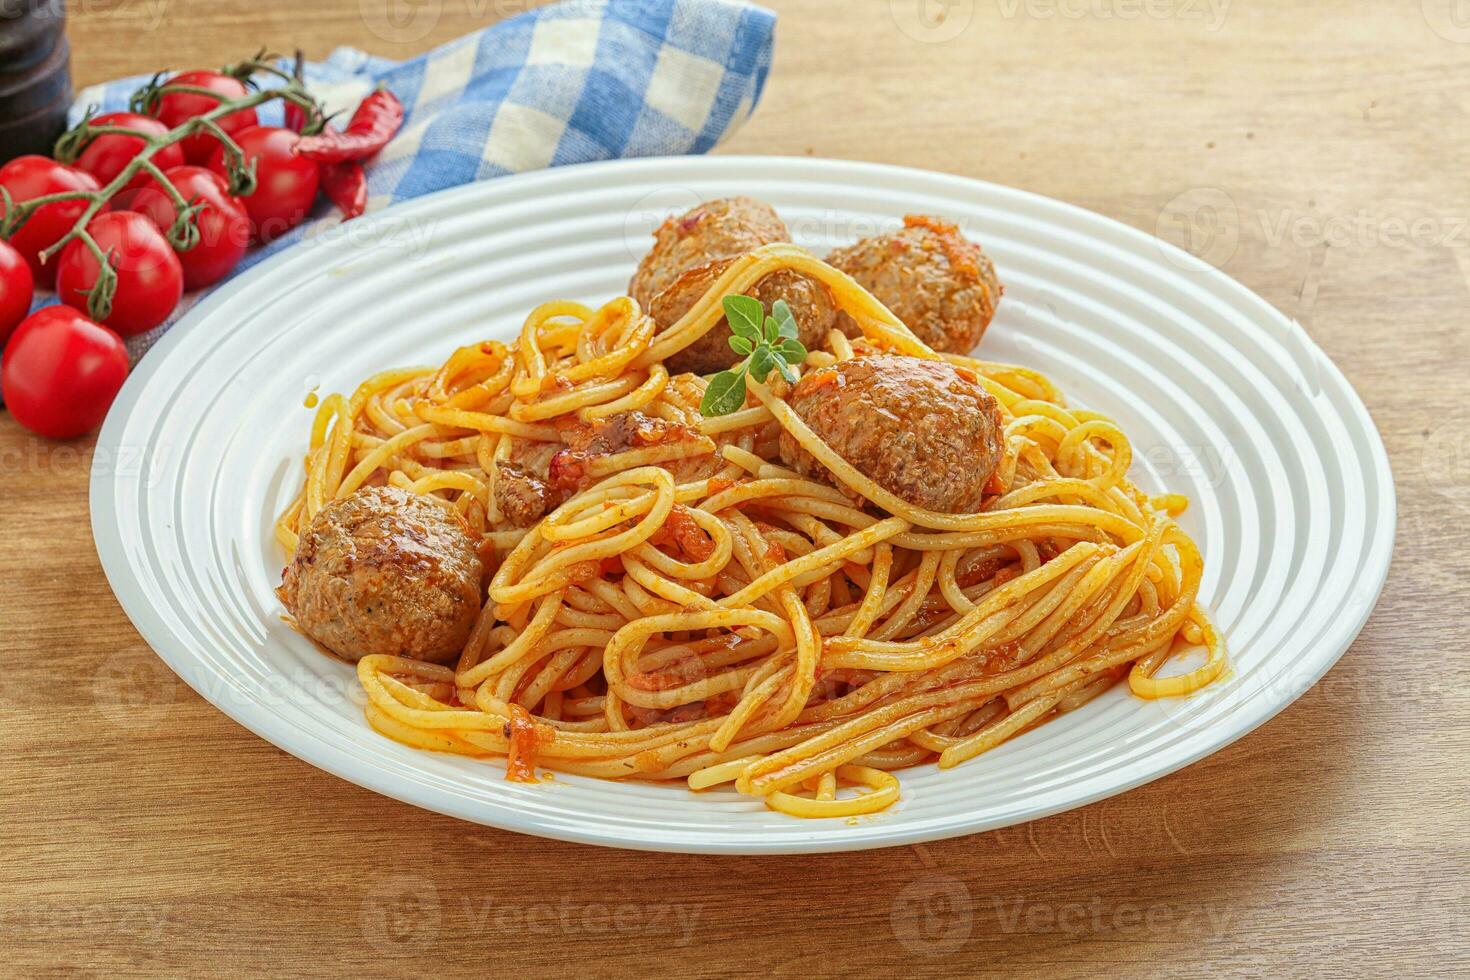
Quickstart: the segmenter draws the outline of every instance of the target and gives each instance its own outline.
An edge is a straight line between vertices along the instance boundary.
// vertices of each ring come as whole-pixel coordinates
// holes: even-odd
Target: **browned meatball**
[[[838,310],[830,292],[822,283],[790,270],[781,270],[761,278],[748,293],[770,308],[777,299],[785,299],[797,324],[799,338],[808,349],[820,345],[835,322]],[[731,256],[688,269],[655,297],[649,307],[649,312],[662,328],[672,325],[690,309],[738,256]],[[724,369],[741,359],[728,344],[732,331],[722,317],[709,331],[689,346],[667,358],[666,366],[671,373],[710,374]]]
[[[687,270],[715,259],[743,254],[766,244],[791,240],[785,224],[768,204],[741,196],[704,202],[681,215],[667,219],[654,233],[655,243],[641,261],[629,285],[629,293],[645,311],[649,309],[654,297]]]
[[[786,226],[769,205],[744,196],[708,201],[679,216],[669,218],[655,233],[655,245],[640,263],[629,285],[630,295],[665,329],[684,315],[736,258],[769,243],[791,241]],[[781,297],[787,300],[797,321],[802,341],[809,346],[819,344],[836,321],[837,307],[825,285],[785,269],[761,279],[750,292],[768,306]],[[730,330],[723,319],[690,347],[671,356],[666,365],[672,373],[708,374],[722,370],[740,359],[728,346]]]
[[[788,404],[832,450],[883,488],[915,506],[944,513],[973,513],[980,509],[986,488],[1003,452],[1003,423],[998,404],[969,370],[946,362],[891,354],[873,354],[848,360],[804,376],[791,391]],[[837,483],[827,470],[788,433],[781,432],[780,458],[804,475]]]
[[[394,487],[372,487],[325,505],[305,530],[277,593],[304,633],[338,655],[353,662],[369,654],[384,654],[441,662],[460,653],[476,621],[482,600],[482,565],[470,533],[458,514],[429,498]]]
[[[826,261],[851,276],[888,307],[917,336],[935,350],[965,354],[978,345],[995,312],[1002,291],[992,264],[979,247],[964,237],[954,225],[932,217],[908,215],[902,230],[873,236],[831,253]],[[845,332],[854,333],[857,326],[844,314],[840,319]]]

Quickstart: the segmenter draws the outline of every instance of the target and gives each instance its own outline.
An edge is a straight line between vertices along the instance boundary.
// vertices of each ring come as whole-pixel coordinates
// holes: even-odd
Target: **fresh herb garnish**
[[[707,417],[727,415],[744,407],[747,392],[746,379],[748,374],[764,384],[773,369],[789,382],[798,380],[792,369],[805,361],[808,352],[799,340],[797,326],[788,304],[783,300],[775,300],[768,316],[759,300],[742,294],[723,297],[723,309],[732,334],[728,341],[732,350],[745,358],[741,363],[712,377],[700,404],[701,413]]]

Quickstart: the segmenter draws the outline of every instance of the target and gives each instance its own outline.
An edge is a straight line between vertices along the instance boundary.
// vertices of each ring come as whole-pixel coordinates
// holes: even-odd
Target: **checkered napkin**
[[[402,132],[368,165],[369,211],[458,184],[541,168],[616,158],[705,153],[733,131],[754,111],[770,68],[775,14],[735,0],[569,0],[522,14],[404,62],[394,62],[348,48],[337,49],[325,62],[306,65],[307,86],[333,111],[348,112],[380,82],[402,99],[408,114]],[[129,95],[148,79],[139,76],[92,87],[81,92],[73,109],[74,124],[91,104],[107,112],[126,108]],[[237,272],[338,222],[337,212],[323,201],[307,224],[245,257]],[[135,358],[168,329],[166,324],[129,342]],[[262,108],[262,124],[280,125],[280,104]],[[191,293],[180,306],[180,314],[199,296]]]

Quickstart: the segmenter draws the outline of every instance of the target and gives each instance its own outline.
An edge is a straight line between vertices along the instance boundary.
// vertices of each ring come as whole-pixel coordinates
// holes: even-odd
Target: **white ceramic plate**
[[[457,188],[360,221],[282,254],[217,291],[158,343],[130,377],[101,434],[91,486],[92,525],[102,562],[119,600],[146,640],[187,683],[234,719],[292,754],[374,791],[463,819],[548,837],[643,849],[746,853],[839,850],[907,843],[991,829],[1078,806],[1157,778],[1225,746],[1276,714],[1320,678],[1356,637],[1383,586],[1394,534],[1395,498],[1383,444],[1348,381],[1300,329],[1238,283],[1174,247],[1098,215],[1023,192],[950,176],[874,165],[802,159],[713,157],[626,161],[573,167]],[[1007,291],[983,354],[1039,368],[1059,383],[1071,402],[1113,415],[1135,442],[1134,476],[1146,489],[1183,491],[1194,503],[1182,520],[1208,558],[1202,594],[1228,639],[1234,666],[1228,680],[1184,701],[1142,702],[1119,687],[1078,711],[947,773],[930,766],[903,774],[903,800],[887,812],[857,821],[798,821],[737,794],[560,776],[543,786],[505,783],[502,764],[413,751],[377,735],[365,723],[355,676],[286,627],[273,592],[284,560],[271,536],[272,518],[297,490],[311,413],[302,406],[309,391],[350,391],[361,378],[388,366],[440,363],[455,346],[482,338],[509,339],[535,303],[560,296],[596,302],[621,293],[654,225],[698,200],[739,193],[773,202],[802,244],[820,252],[923,212],[951,217],[993,256]]]

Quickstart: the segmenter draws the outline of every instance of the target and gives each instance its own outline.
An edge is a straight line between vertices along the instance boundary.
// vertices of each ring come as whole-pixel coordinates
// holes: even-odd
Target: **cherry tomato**
[[[187,92],[164,93],[150,113],[170,129],[188,120],[218,108],[220,102],[239,98],[247,94],[247,87],[236,78],[209,69],[181,72],[166,81],[165,85],[184,85],[208,89],[218,96]],[[203,164],[220,144],[211,134],[199,133],[180,142],[186,163]],[[232,136],[239,131],[258,124],[255,109],[249,108],[228,114],[217,121],[220,127]]]
[[[242,202],[229,194],[225,179],[211,171],[195,166],[181,166],[166,171],[165,176],[186,201],[203,205],[194,218],[200,241],[191,249],[177,253],[182,266],[185,288],[191,290],[217,282],[234,268],[249,246],[250,224]],[[176,219],[178,210],[169,195],[161,187],[153,186],[139,191],[132,203],[132,209],[145,216],[165,234]]]
[[[55,257],[43,266],[38,255],[70,232],[89,204],[85,199],[54,202],[40,207],[10,238],[10,242],[29,264],[36,284],[49,289],[55,282],[57,263]],[[17,203],[52,194],[70,191],[96,191],[101,187],[92,175],[41,156],[29,155],[13,159],[0,168],[0,182]],[[0,216],[5,213],[4,205],[0,202]]]
[[[76,167],[93,175],[102,186],[106,186],[119,175],[146,145],[142,137],[117,134],[103,134],[93,138],[85,147],[76,161]],[[92,120],[93,124],[124,127],[154,136],[166,135],[170,129],[156,119],[129,112],[116,112],[101,115]],[[149,159],[160,168],[164,170],[184,164],[183,149],[176,143],[159,148]],[[148,173],[140,171],[123,189],[140,188],[154,181]]]
[[[295,147],[301,138],[299,134],[280,127],[254,127],[233,134],[248,161],[255,160],[257,186],[253,193],[241,198],[252,223],[255,237],[263,243],[272,240],[303,221],[310,211],[318,193],[320,177],[318,164],[296,154]],[[219,147],[208,163],[209,169],[229,179],[224,148]]]
[[[0,240],[0,347],[5,342],[17,325],[27,317],[33,300],[34,280],[30,268],[18,251],[7,242]]]
[[[119,191],[108,202],[108,210],[115,211],[130,211],[135,209],[132,203],[142,188],[136,187],[130,187]],[[156,181],[152,183],[156,186]]]
[[[163,322],[176,307],[183,291],[183,275],[181,263],[163,235],[149,219],[135,212],[112,212],[95,218],[87,228],[104,254],[108,254],[118,279],[110,313],[101,322],[127,337],[139,334]],[[62,250],[58,264],[57,291],[62,302],[86,312],[88,304],[88,294],[98,280],[99,265],[92,251],[80,240],[73,240]]]
[[[58,440],[86,433],[100,424],[125,380],[129,365],[127,351],[120,336],[65,305],[43,308],[20,324],[0,360],[0,378],[7,407],[21,425],[43,436]]]

